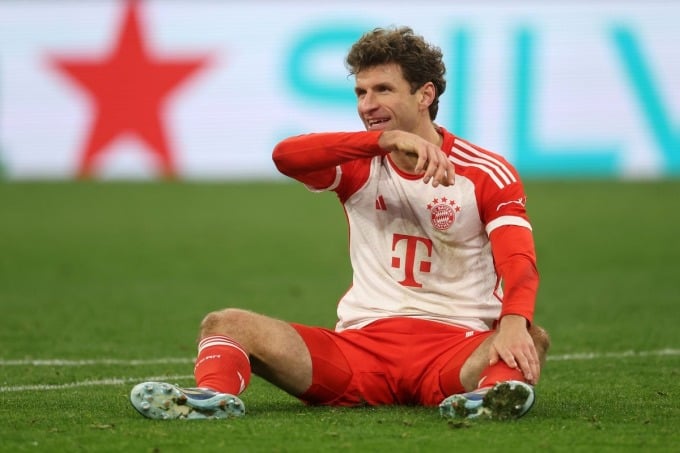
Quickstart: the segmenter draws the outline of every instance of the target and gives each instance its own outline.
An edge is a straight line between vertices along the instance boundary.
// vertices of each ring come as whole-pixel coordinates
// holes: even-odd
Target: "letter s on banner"
[[[315,24],[314,28],[301,34],[298,40],[292,44],[290,53],[285,63],[286,79],[291,91],[303,99],[319,104],[334,107],[355,105],[355,100],[353,93],[353,83],[347,76],[348,72],[344,69],[344,59],[351,46],[369,27],[353,25],[326,25]],[[340,65],[340,71],[335,67],[331,70],[323,72],[324,64]]]

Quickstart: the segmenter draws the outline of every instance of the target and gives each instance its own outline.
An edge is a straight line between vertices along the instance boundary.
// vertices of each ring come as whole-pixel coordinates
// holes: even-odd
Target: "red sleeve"
[[[379,147],[378,142],[381,131],[364,132],[341,132],[308,134],[288,138],[280,142],[274,149],[272,158],[277,168],[280,172],[305,184],[317,188],[325,188],[331,185],[336,177],[336,167],[344,163],[354,160],[387,154],[389,152]]]
[[[531,230],[521,226],[507,225],[495,229],[491,232],[490,239],[497,273],[502,277],[504,284],[504,295],[501,316],[512,314],[524,316],[532,324],[536,297],[539,281],[539,277],[536,265],[536,257],[533,238]]]

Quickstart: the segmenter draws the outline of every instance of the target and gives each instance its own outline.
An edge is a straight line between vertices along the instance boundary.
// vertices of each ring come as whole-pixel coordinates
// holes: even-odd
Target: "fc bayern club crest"
[[[447,199],[445,196],[441,198],[434,198],[431,203],[427,204],[427,208],[431,214],[431,223],[434,228],[440,231],[444,231],[452,226],[456,219],[456,215],[461,209],[454,200]]]

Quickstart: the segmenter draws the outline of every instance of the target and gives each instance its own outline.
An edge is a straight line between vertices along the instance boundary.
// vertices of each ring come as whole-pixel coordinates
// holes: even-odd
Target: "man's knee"
[[[534,342],[539,358],[542,366],[545,361],[547,353],[550,347],[551,342],[550,337],[546,330],[541,327],[536,325],[532,325],[529,329],[529,332]]]
[[[199,337],[201,338],[212,335],[233,335],[236,329],[241,329],[248,325],[248,319],[252,317],[253,313],[246,310],[234,308],[225,309],[208,313],[203,319],[200,325]]]

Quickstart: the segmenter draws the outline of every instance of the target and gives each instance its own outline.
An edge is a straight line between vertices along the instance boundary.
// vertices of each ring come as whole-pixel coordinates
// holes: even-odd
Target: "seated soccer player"
[[[246,413],[239,395],[247,386],[252,372],[308,404],[343,406],[374,405],[419,405],[437,407],[444,417],[508,419],[523,416],[535,401],[534,391],[549,344],[548,334],[533,323],[538,277],[531,224],[526,211],[526,195],[518,173],[505,158],[457,136],[435,123],[440,97],[446,86],[442,52],[408,28],[372,29],[351,46],[345,63],[354,79],[358,113],[365,130],[353,132],[324,132],[286,138],[275,147],[272,158],[280,172],[306,185],[312,191],[334,191],[345,212],[349,230],[349,252],[353,273],[353,283],[337,304],[337,325],[331,329],[291,323],[233,307],[207,314],[201,325],[195,373],[196,388],[185,389],[167,383],[145,382],[132,388],[131,404],[143,415],[154,419],[236,417]]]

